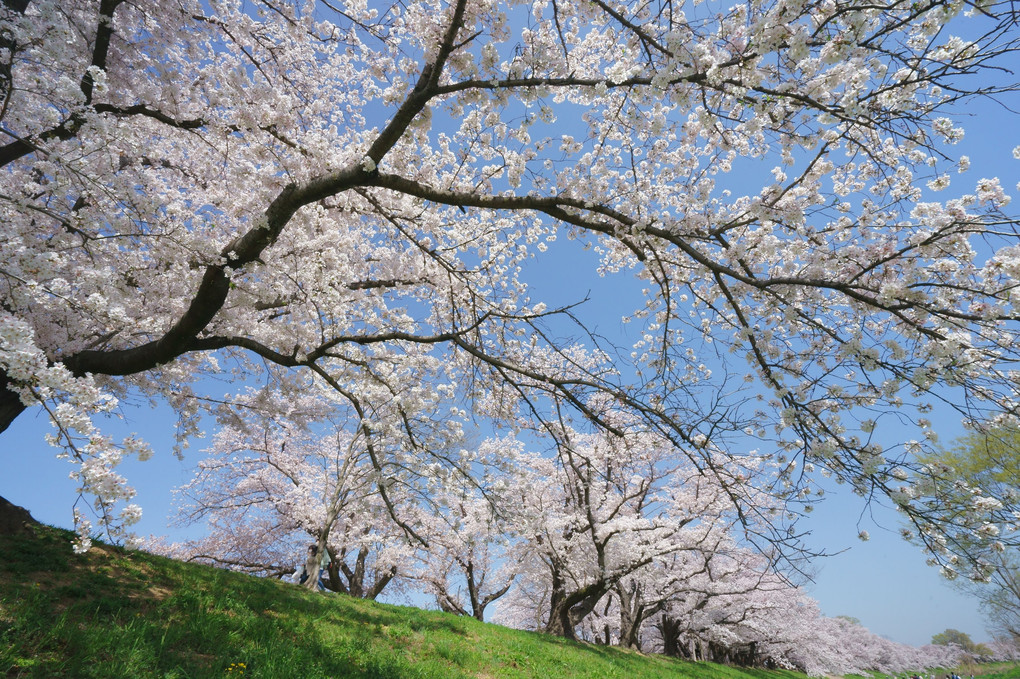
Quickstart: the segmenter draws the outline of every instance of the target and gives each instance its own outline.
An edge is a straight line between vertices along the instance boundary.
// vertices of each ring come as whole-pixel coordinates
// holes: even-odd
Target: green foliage
[[[936,456],[923,457],[922,461],[944,470],[950,470],[954,479],[962,481],[972,488],[979,488],[982,495],[1000,498],[1014,496],[1020,485],[1020,427],[998,427],[958,439],[950,449],[942,451]],[[963,578],[958,581],[961,588],[977,597],[986,613],[992,627],[1002,633],[1014,636],[1020,635],[1020,554],[1016,549],[997,543],[991,547],[983,547],[982,560],[989,569],[984,582],[972,583]],[[960,490],[956,501],[960,512],[966,512],[968,503],[974,499],[969,491]]]
[[[1004,486],[1013,488],[1020,487],[1020,429],[1013,427],[1004,427],[980,433],[974,433],[956,440],[953,447],[940,453],[937,460],[949,465],[959,477],[970,485],[984,488],[990,491]],[[935,459],[929,458],[929,462]]]
[[[987,646],[973,642],[968,634],[954,629],[948,629],[943,632],[933,635],[931,643],[937,645],[948,645],[955,644],[961,647],[969,654],[979,656],[991,656],[992,652]]]
[[[968,634],[954,629],[948,629],[943,632],[937,634],[932,637],[932,644],[939,645],[945,645],[956,644],[967,650],[975,646],[974,642],[970,638]]]
[[[239,677],[250,679],[320,678],[433,679],[488,677],[504,679],[557,678],[793,679],[804,675],[685,662],[611,648],[590,646],[534,633],[513,630],[439,612],[381,604],[337,595],[321,595],[277,581],[263,580],[203,566],[175,562],[141,552],[127,552],[100,544],[83,556],[70,551],[71,533],[39,526],[34,536],[0,536],[0,659],[0,675],[7,679],[61,676],[102,679],[159,677],[180,679]]]

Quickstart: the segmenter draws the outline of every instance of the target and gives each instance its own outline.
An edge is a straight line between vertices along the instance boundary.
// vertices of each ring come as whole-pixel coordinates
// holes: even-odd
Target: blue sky
[[[862,500],[843,490],[841,494],[838,489],[818,506],[806,523],[814,532],[811,542],[834,552],[847,549],[841,553],[815,562],[819,569],[814,582],[805,589],[820,605],[822,612],[827,616],[847,615],[860,619],[867,628],[882,636],[915,646],[929,643],[933,635],[950,628],[968,633],[974,641],[988,639],[983,618],[974,600],[962,594],[940,576],[937,568],[926,566],[926,556],[919,548],[905,542],[899,535],[900,521],[895,511],[880,507],[865,508]],[[856,536],[861,528],[869,531],[871,538],[865,543]]]

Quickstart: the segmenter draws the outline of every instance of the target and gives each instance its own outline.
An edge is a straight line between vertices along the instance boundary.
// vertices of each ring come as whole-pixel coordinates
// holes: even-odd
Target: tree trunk
[[[24,14],[30,1],[28,0],[3,0],[3,5],[9,9],[18,13],[19,14]]]
[[[683,629],[679,620],[671,617],[667,614],[663,612],[658,626],[663,642],[663,654],[672,657],[683,657],[682,648],[680,641],[680,634]]]
[[[458,602],[451,597],[446,591],[440,590],[435,595],[436,601],[442,611],[448,613],[465,616],[468,616],[467,612],[460,606]]]
[[[512,585],[515,576],[511,575],[504,586],[486,595],[482,595],[486,574],[484,568],[480,577],[476,577],[473,562],[469,560],[465,569],[471,600],[471,616],[484,623],[484,612],[487,606],[507,593]]]
[[[614,589],[619,600],[620,614],[619,646],[636,650],[640,650],[640,629],[645,617],[645,608],[642,604],[640,588],[634,585],[630,588],[621,583]]]
[[[0,370],[0,433],[6,430],[20,414],[26,410],[26,406],[22,402],[19,395],[8,388],[10,384],[10,380],[5,370]]]
[[[553,586],[549,606],[549,616],[544,632],[572,640],[576,640],[575,630],[570,620],[570,607],[567,601],[567,597],[562,584],[554,575]]]
[[[380,595],[382,591],[397,574],[398,570],[396,565],[385,571],[376,571],[376,579],[372,586],[365,595],[366,599],[374,601]]]
[[[476,579],[473,560],[469,557],[465,563],[461,561],[465,575],[465,581],[467,586],[469,598],[469,602],[472,613],[476,618],[480,611],[485,608],[481,602],[479,594],[479,584]]]
[[[362,547],[359,551],[355,561],[355,567],[353,570],[348,567],[346,563],[342,563],[341,567],[348,581],[348,587],[350,595],[357,598],[365,598],[365,565],[367,558],[368,552],[367,548]]]
[[[331,548],[327,546],[327,554],[329,555],[330,561],[327,568],[328,582],[327,588],[333,591],[349,595],[349,591],[340,576],[340,564],[335,551]]]
[[[554,568],[552,575],[552,591],[550,597],[548,620],[544,632],[572,640],[576,640],[575,627],[579,624],[594,610],[598,603],[610,588],[610,584],[604,581],[594,583],[569,593],[566,590],[566,584],[560,576],[558,570]]]

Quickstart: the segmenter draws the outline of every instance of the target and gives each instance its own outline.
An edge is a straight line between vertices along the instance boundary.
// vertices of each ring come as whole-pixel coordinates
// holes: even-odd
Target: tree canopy
[[[992,654],[991,650],[983,644],[974,643],[968,634],[954,629],[946,629],[944,632],[933,635],[931,644],[945,646],[952,645],[957,645],[965,652],[969,654],[988,655]]]
[[[1014,425],[985,427],[956,441],[951,447],[922,456],[922,460],[946,478],[944,499],[939,503],[946,523],[960,522],[957,517],[967,514],[973,496],[978,493],[1014,499],[1020,491],[1020,431]],[[977,530],[994,539],[990,541],[977,539],[965,532],[957,536],[975,557],[976,565],[973,577],[956,580],[957,585],[979,600],[992,629],[1013,639],[1020,639],[1020,551],[997,538],[1013,528],[1008,525],[984,522]]]
[[[866,497],[889,497],[945,567],[970,556],[967,540],[946,538],[947,529],[979,537],[982,524],[1015,525],[1015,497],[978,493],[968,515],[950,524],[926,502],[943,483],[915,458],[933,439],[932,409],[954,409],[968,421],[1016,421],[1018,223],[1003,185],[953,153],[964,107],[1015,88],[1004,66],[1016,53],[1015,17],[1011,3],[785,0],[736,3],[612,2],[607,0],[363,2],[5,0],[0,25],[0,220],[0,428],[30,407],[47,409],[59,451],[80,462],[77,478],[111,531],[138,518],[131,488],[114,468],[123,455],[149,451],[136,436],[116,442],[96,425],[127,396],[165,400],[177,410],[182,441],[197,430],[203,411],[230,421],[265,389],[277,409],[272,419],[310,423],[323,412],[298,408],[298,394],[316,393],[322,409],[342,412],[345,439],[360,445],[388,511],[386,464],[413,471],[422,479],[461,466],[451,444],[478,430],[528,437],[569,452],[575,428],[655,436],[725,491],[749,542],[792,552],[799,546],[791,520],[815,498],[815,475],[833,476]],[[534,271],[635,278],[627,343],[598,331],[598,299],[557,305],[532,297]],[[785,471],[779,475],[733,473],[742,458],[764,455]],[[209,376],[232,384],[227,396],[207,390]],[[84,545],[93,519],[77,517]]]

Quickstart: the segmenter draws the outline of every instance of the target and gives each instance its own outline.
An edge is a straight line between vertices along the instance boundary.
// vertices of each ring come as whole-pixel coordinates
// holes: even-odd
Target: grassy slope
[[[609,648],[589,646],[486,624],[438,612],[372,603],[335,595],[322,596],[280,582],[257,579],[207,567],[179,563],[143,553],[128,553],[100,545],[82,557],[71,553],[69,533],[36,525],[30,534],[19,536],[0,535],[0,677],[265,677],[374,677],[390,679],[475,677],[480,678],[605,678],[794,679],[795,673],[737,669],[701,663],[686,663]]]

